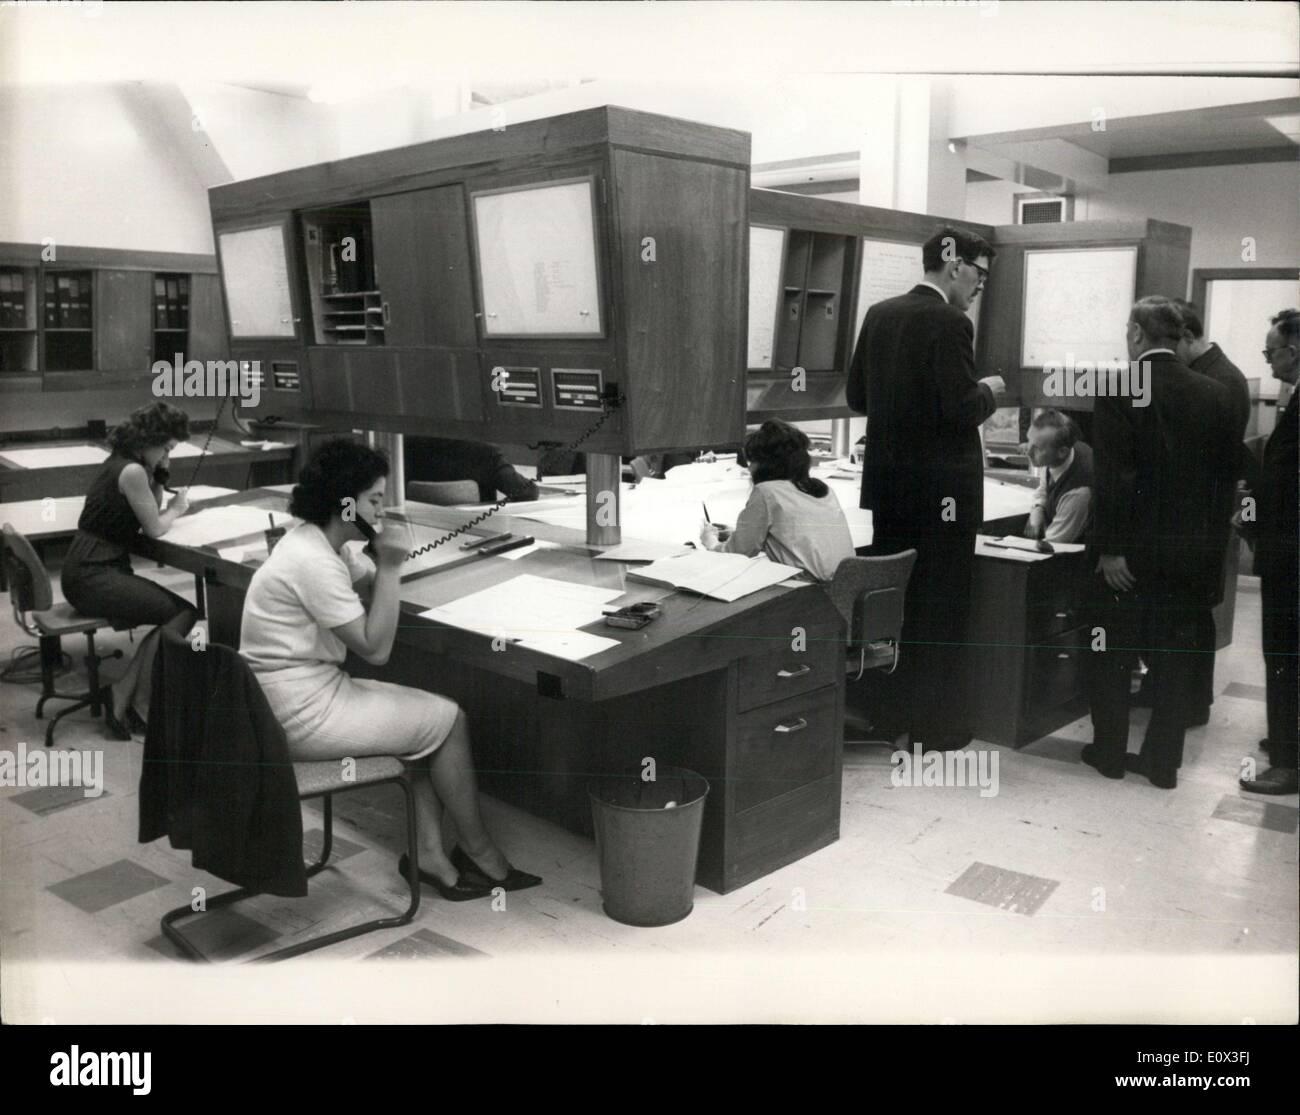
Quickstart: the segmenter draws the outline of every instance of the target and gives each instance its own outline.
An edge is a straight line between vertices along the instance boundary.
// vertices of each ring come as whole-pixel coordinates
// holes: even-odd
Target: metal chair
[[[114,626],[105,618],[83,616],[66,602],[55,604],[49,574],[28,539],[9,523],[3,523],[3,558],[15,620],[24,633],[38,640],[42,692],[36,706],[36,719],[42,719],[45,704],[52,700],[72,702],[50,719],[45,731],[45,746],[51,748],[55,729],[61,719],[88,706],[93,717],[99,717],[103,706],[99,676],[99,664],[107,659],[124,657],[120,648],[102,656],[95,649],[95,635],[98,629]],[[61,637],[83,633],[88,647],[84,660],[90,689],[82,693],[59,693],[55,687],[55,670],[62,658]]]
[[[441,506],[454,506],[481,502],[479,486],[475,481],[469,479],[452,481],[409,481],[406,488],[406,499]]]
[[[323,831],[321,852],[316,862],[305,867],[308,880],[326,868],[332,851],[333,794],[392,783],[400,788],[404,798],[408,859],[409,904],[403,914],[379,918],[325,934],[254,957],[250,963],[263,963],[283,960],[380,929],[395,928],[411,923],[420,906],[418,823],[414,798],[414,773],[395,756],[357,758],[350,780],[344,780],[342,762],[335,760],[293,763],[299,802],[318,797],[323,799]],[[196,918],[261,893],[254,889],[243,887],[207,899],[205,911],[196,912],[189,903],[167,912],[161,919],[161,931],[190,961],[211,962],[177,927],[186,918]],[[220,677],[216,659],[225,655],[233,659],[232,672],[252,675],[247,665],[234,649],[217,644],[208,644],[203,656],[190,653],[186,644],[165,639],[159,650],[159,658],[178,655],[203,659],[214,667],[207,677]],[[205,692],[205,701],[217,709],[230,707],[232,703],[216,684]]]
[[[841,562],[826,589],[833,603],[845,618],[848,629],[847,641],[850,653],[845,672],[859,682],[867,670],[883,669],[892,674],[897,667],[900,653],[899,644],[903,625],[906,588],[918,555],[913,548],[892,555],[873,557],[851,557]],[[846,725],[868,730],[870,726],[865,718],[846,708]]]

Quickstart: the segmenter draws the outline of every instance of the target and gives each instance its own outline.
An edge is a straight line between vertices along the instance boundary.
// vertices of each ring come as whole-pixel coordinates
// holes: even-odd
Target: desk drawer
[[[1056,558],[1041,563],[1032,570],[1027,592],[1026,611],[1028,643],[1034,643],[1067,632],[1083,622],[1080,612],[1085,586],[1080,577],[1081,564],[1076,558],[1082,555],[1069,555],[1067,560]]]
[[[1031,648],[1026,696],[1027,711],[1057,707],[1079,695],[1083,685],[1084,656],[1089,653],[1086,627],[1078,627],[1043,644]]]
[[[840,779],[829,777],[807,785],[735,817],[734,822],[732,859],[724,881],[724,892],[732,890],[833,842],[839,835],[840,799]]]
[[[740,812],[830,775],[833,771],[835,749],[841,746],[841,730],[835,716],[837,691],[833,686],[747,712],[738,718],[735,759],[733,765],[733,809]]]
[[[843,674],[845,649],[841,634],[833,628],[808,628],[805,649],[799,653],[791,649],[791,640],[784,640],[766,652],[745,658],[738,663],[738,686],[737,709],[742,712],[836,683]],[[811,589],[800,589],[804,592],[816,591]]]

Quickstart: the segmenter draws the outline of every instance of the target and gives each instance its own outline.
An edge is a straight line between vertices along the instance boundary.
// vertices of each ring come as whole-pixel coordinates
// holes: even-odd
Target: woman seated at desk
[[[161,510],[170,450],[190,436],[186,412],[162,402],[138,409],[112,430],[109,439],[112,452],[89,487],[75,536],[60,574],[64,597],[79,613],[107,618],[116,627],[153,626],[121,678],[105,691],[105,722],[112,736],[129,741],[132,728],[143,734],[148,713],[153,660],[158,646],[158,628],[186,612],[191,625],[197,614],[187,600],[132,572],[129,547],[142,531],[153,539],[162,536],[188,508],[185,488],[176,494],[165,511]]]
[[[422,766],[428,775],[414,786],[420,829],[420,876],[445,898],[457,901],[489,896],[496,886],[512,891],[541,884],[541,878],[512,868],[487,831],[480,814],[467,719],[453,700],[423,690],[375,680],[353,679],[340,668],[349,649],[371,664],[384,665],[391,655],[400,612],[400,570],[409,547],[394,528],[376,534],[377,570],[343,543],[362,538],[381,517],[389,465],[384,454],[345,439],[325,443],[309,461],[292,493],[289,511],[303,522],[281,539],[251,580],[243,608],[240,653],[248,661],[286,735],[292,760],[310,761],[384,755]],[[446,854],[440,834],[444,806],[451,815],[464,846]],[[357,589],[370,593],[368,608]],[[397,866],[406,875],[406,854]]]
[[[856,556],[848,524],[840,504],[823,481],[810,477],[809,439],[803,430],[774,418],[763,423],[745,442],[744,453],[754,486],[734,529],[724,541],[713,524],[704,524],[700,539],[707,549],[753,556],[762,551],[773,561],[801,568],[817,581],[830,581],[843,558]]]

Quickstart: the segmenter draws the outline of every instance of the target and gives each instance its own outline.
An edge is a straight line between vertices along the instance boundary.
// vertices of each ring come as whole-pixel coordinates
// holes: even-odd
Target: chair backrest
[[[477,481],[467,479],[452,481],[409,481],[406,488],[406,495],[409,500],[443,506],[452,506],[480,502],[480,491]]]
[[[3,559],[15,615],[20,621],[23,613],[46,611],[53,606],[53,593],[49,575],[31,544],[21,532],[6,522],[1,529],[3,533]]]
[[[903,624],[905,591],[918,554],[913,548],[896,554],[877,557],[854,557],[844,559],[837,568],[833,578],[826,588],[834,604],[844,617],[848,626],[848,644],[854,647],[876,642],[896,641],[900,638]]]

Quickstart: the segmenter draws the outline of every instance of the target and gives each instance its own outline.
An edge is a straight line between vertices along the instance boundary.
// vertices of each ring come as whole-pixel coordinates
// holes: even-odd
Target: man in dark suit
[[[1181,364],[1174,351],[1183,330],[1176,305],[1168,298],[1148,297],[1135,302],[1126,329],[1131,366],[1150,387],[1145,397],[1097,397],[1094,413],[1095,516],[1089,560],[1097,562],[1089,610],[1090,650],[1085,660],[1095,741],[1083,749],[1082,759],[1108,778],[1123,778],[1126,768],[1140,770],[1155,787],[1174,789],[1197,680],[1196,637],[1208,611],[1223,597],[1223,553],[1228,536],[1238,457],[1227,389]],[[1127,759],[1130,673],[1139,651],[1152,666],[1154,686],[1151,717],[1138,758]]]
[[[977,427],[991,415],[1006,384],[997,376],[978,379],[974,362],[973,327],[965,312],[984,285],[994,251],[980,236],[944,227],[923,245],[924,280],[908,293],[873,305],[866,315],[850,367],[846,391],[848,405],[868,418],[861,505],[873,512],[873,551],[884,554],[914,548],[919,554],[907,589],[900,666],[877,704],[877,724],[890,724],[889,732],[911,731],[912,741],[931,749],[961,748],[968,743],[966,626],[973,575],[975,535],[983,518],[983,460]]]
[[[1246,475],[1249,451],[1243,442],[1251,411],[1249,389],[1244,375],[1215,342],[1207,341],[1199,309],[1188,300],[1174,299],[1183,331],[1174,352],[1185,366],[1223,385],[1228,394],[1234,437],[1238,445],[1239,464],[1238,479]],[[1212,613],[1203,611],[1195,640],[1195,661],[1198,667],[1189,727],[1208,723],[1214,697],[1214,671],[1217,637]],[[1149,706],[1151,685],[1148,681],[1134,703]]]
[[[1255,492],[1255,568],[1260,578],[1263,651],[1265,655],[1269,769],[1256,779],[1241,778],[1241,788],[1255,793],[1282,794],[1297,793],[1297,656],[1300,651],[1300,611],[1298,607],[1300,551],[1300,451],[1297,444],[1300,437],[1300,391],[1294,389],[1300,374],[1300,311],[1291,309],[1274,316],[1264,352],[1274,377],[1292,386],[1292,395],[1265,447],[1260,481]]]

